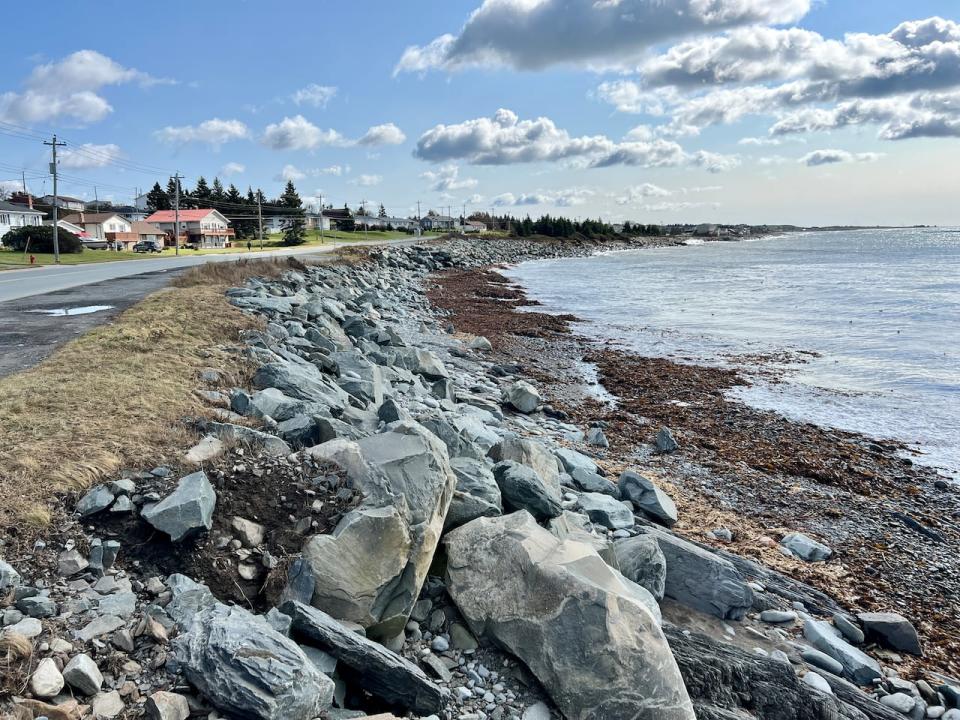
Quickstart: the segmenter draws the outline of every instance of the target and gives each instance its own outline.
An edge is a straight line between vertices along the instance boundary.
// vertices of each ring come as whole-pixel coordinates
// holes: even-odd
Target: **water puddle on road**
[[[67,308],[49,308],[28,310],[25,312],[45,314],[49,316],[69,316],[90,314],[113,308],[115,306],[109,305],[93,305],[91,306],[86,306]]]

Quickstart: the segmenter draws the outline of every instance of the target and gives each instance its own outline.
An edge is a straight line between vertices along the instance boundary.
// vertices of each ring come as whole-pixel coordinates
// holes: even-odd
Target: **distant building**
[[[215,209],[181,209],[179,213],[180,233],[179,244],[198,248],[219,248],[230,247],[235,237],[234,229],[228,227],[230,221]],[[157,226],[164,232],[168,244],[172,245],[175,231],[175,212],[172,210],[156,211],[144,221]]]
[[[429,215],[422,218],[421,223],[421,227],[426,230],[452,230],[455,225],[455,220],[453,217],[440,215]]]
[[[717,236],[719,233],[719,227],[715,224],[701,224],[694,227],[693,234],[697,236]]]
[[[57,196],[57,207],[66,210],[77,211],[81,211],[85,210],[85,201],[80,199],[66,196]],[[45,195],[40,200],[45,204],[51,206],[54,204],[54,195]]]
[[[486,224],[480,221],[472,220],[467,220],[464,225],[463,230],[466,233],[481,233],[487,230]]]
[[[150,242],[162,246],[164,245],[165,237],[164,231],[158,226],[154,224],[141,221],[135,221],[131,223],[131,230],[138,238],[138,242]]]
[[[369,228],[383,229],[408,230],[414,230],[418,224],[416,220],[407,218],[397,217],[385,217],[366,215],[358,215],[354,217],[355,223],[359,226],[365,225]]]
[[[353,213],[347,209],[340,209],[328,208],[322,210],[322,217],[325,218],[329,225],[338,229],[353,221]]]
[[[318,230],[322,228],[325,232],[326,231],[331,229],[330,219],[328,218],[320,212],[307,212],[305,218],[306,230]]]
[[[77,214],[65,215],[62,220],[83,228],[88,234],[91,240],[125,248],[132,247],[139,239],[132,231],[130,222],[116,212],[90,213],[82,212]]]
[[[41,226],[44,213],[29,206],[2,201],[0,201],[0,238],[9,231],[16,228],[27,226]]]

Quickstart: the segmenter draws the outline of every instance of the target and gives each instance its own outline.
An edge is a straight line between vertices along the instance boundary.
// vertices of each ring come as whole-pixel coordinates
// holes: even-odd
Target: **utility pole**
[[[60,258],[58,236],[58,208],[57,169],[57,147],[66,145],[66,142],[58,142],[55,133],[51,142],[44,142],[45,145],[51,146],[52,150],[52,161],[50,165],[50,171],[53,177],[53,236],[54,262],[60,265]]]
[[[175,255],[179,255],[179,233],[180,229],[179,222],[179,205],[180,181],[182,178],[177,170],[177,172],[173,178],[175,186],[175,198],[174,202],[175,222],[175,233],[174,237]]]
[[[324,242],[323,229],[323,200],[322,193],[319,193],[319,200],[320,212],[319,217],[320,237],[320,241],[322,245]]]
[[[361,210],[365,219],[367,215],[367,212],[365,206],[366,202],[364,198],[361,202]],[[365,220],[364,225],[364,238],[365,242],[368,241],[368,236],[367,232],[368,224]]]
[[[25,178],[25,171],[22,171],[22,183],[23,193],[26,197],[27,193],[27,188]]]
[[[258,234],[260,249],[262,252],[263,248],[263,234],[262,211],[262,193],[258,187],[257,195],[258,213]]]
[[[99,204],[97,191],[97,187],[95,186],[94,185],[95,201],[95,212],[99,213]]]

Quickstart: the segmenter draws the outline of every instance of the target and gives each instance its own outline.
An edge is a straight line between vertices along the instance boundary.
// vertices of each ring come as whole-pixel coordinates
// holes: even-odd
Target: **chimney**
[[[32,194],[27,194],[28,205],[29,209],[33,210],[33,201]]]

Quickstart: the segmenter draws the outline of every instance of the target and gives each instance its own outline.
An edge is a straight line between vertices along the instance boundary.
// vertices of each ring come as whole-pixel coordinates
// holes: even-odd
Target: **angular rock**
[[[56,696],[64,687],[64,679],[54,660],[50,658],[44,658],[39,662],[30,679],[29,687],[32,694],[39,698],[48,698]]]
[[[811,619],[806,619],[804,623],[804,635],[817,649],[833,658],[843,666],[844,673],[860,686],[870,684],[874,679],[883,677],[879,664],[863,652],[840,638],[831,625],[825,622]]]
[[[503,461],[494,466],[493,472],[500,490],[505,508],[516,510],[526,510],[539,520],[544,520],[557,517],[562,513],[559,495],[544,483],[534,470],[528,467],[511,461]]]
[[[118,691],[112,691],[110,692],[97,694],[93,699],[91,705],[92,712],[94,720],[109,720],[118,716],[123,712],[125,706],[121,697]]]
[[[589,528],[589,519],[584,515],[565,510],[561,515],[550,520],[548,524],[549,531],[562,542],[568,540],[585,543],[592,546],[604,561],[612,568],[619,569],[618,559],[614,551],[613,545],[607,537],[602,537]]]
[[[435,354],[429,351],[416,348],[401,348],[396,351],[395,359],[397,365],[431,380],[437,380],[449,377],[449,373],[443,364]]]
[[[587,444],[598,447],[606,448],[609,447],[609,443],[603,431],[600,427],[590,427],[586,434],[586,440]]]
[[[215,602],[204,606],[198,612],[179,614],[181,621],[187,621],[183,632],[172,641],[178,663],[187,679],[218,709],[240,716],[268,720],[312,720],[332,703],[334,683],[314,666],[294,642],[276,632],[265,619],[238,607],[231,607]]]
[[[209,530],[212,526],[212,517],[216,502],[216,494],[206,475],[202,470],[181,479],[173,492],[158,503],[143,508],[141,516],[152,526],[170,536],[173,541],[177,542],[202,530]]]
[[[882,644],[895,650],[901,650],[918,656],[922,656],[922,648],[916,630],[909,620],[896,613],[880,612],[866,612],[858,614],[858,618],[863,626],[867,636],[879,639]]]
[[[662,530],[652,527],[644,529],[655,538],[666,560],[665,596],[698,610],[724,619],[741,620],[753,604],[753,592],[742,576],[730,562],[701,547]]]
[[[633,471],[628,470],[621,474],[618,483],[621,498],[630,501],[635,507],[653,520],[668,527],[674,526],[678,518],[676,507],[672,499],[651,480]]]
[[[504,438],[490,449],[490,457],[497,462],[512,461],[528,467],[535,471],[542,481],[559,496],[560,490],[560,473],[557,459],[547,447],[539,442],[512,435]]]
[[[542,402],[542,397],[534,386],[524,380],[520,380],[513,383],[504,391],[503,396],[504,402],[512,407],[519,412],[526,414],[533,413]]]
[[[166,691],[158,691],[149,696],[144,706],[147,716],[154,720],[187,720],[190,714],[190,709],[187,699],[182,695]]]
[[[4,593],[9,588],[19,586],[21,579],[19,573],[8,563],[0,559],[0,593]]]
[[[578,467],[574,469],[570,476],[573,483],[578,489],[584,492],[602,493],[618,499],[621,496],[616,485],[606,478],[600,475]]]
[[[103,615],[94,619],[82,628],[74,633],[75,637],[83,641],[89,641],[112,632],[118,629],[124,625],[124,621],[120,617],[113,615]]]
[[[231,526],[237,537],[246,548],[254,548],[260,546],[264,542],[266,531],[264,526],[246,519],[238,516],[234,516],[231,521]]]
[[[639,535],[634,537],[615,541],[613,547],[620,572],[627,578],[648,590],[658,602],[664,598],[666,579],[666,560],[656,539],[649,535]]]
[[[75,509],[81,516],[85,517],[106,509],[115,501],[115,495],[106,485],[98,485],[87,492],[76,505]]]
[[[658,452],[663,453],[671,453],[677,450],[679,446],[669,428],[663,427],[658,432],[655,438],[655,444]]]
[[[599,469],[595,461],[587,455],[568,448],[561,447],[554,450],[554,454],[557,458],[566,472],[571,474],[578,469],[588,473],[599,474]]]
[[[198,465],[212,460],[222,455],[225,451],[226,447],[220,439],[213,435],[206,435],[195,445],[190,450],[185,453],[184,458],[187,463]]]
[[[796,532],[787,534],[780,542],[781,545],[789,550],[795,555],[808,562],[814,562],[827,560],[832,554],[832,550],[827,546],[799,532]]]
[[[656,602],[648,592],[613,570],[587,544],[559,540],[538,526],[530,514],[519,512],[504,517],[478,519],[447,535],[447,590],[476,635],[490,638],[520,659],[540,681],[564,715],[570,718],[657,718],[661,720],[694,720],[693,709],[672,654],[659,626]]]
[[[619,501],[606,494],[586,492],[580,495],[578,499],[578,505],[591,521],[612,530],[631,528],[635,523],[634,515]]]
[[[285,457],[292,452],[290,446],[282,439],[274,435],[241,425],[230,423],[211,422],[206,425],[209,430],[230,443],[239,443],[257,448],[266,454],[275,457]]]
[[[342,408],[348,401],[348,396],[345,391],[330,380],[314,366],[306,363],[298,364],[287,362],[266,363],[257,370],[252,379],[254,386],[260,389],[276,388],[289,397],[321,404],[330,408]]]
[[[494,505],[479,497],[457,490],[453,495],[443,526],[444,533],[480,517],[494,517],[502,514],[502,507]]]
[[[295,637],[301,638],[334,656],[338,663],[338,671],[348,682],[353,681],[370,693],[391,705],[399,706],[421,715],[439,712],[443,704],[442,692],[418,667],[379,644],[351,631],[322,611],[298,602],[287,602],[279,609],[293,619],[292,628]]]
[[[99,692],[103,682],[103,677],[96,663],[87,655],[82,653],[73,657],[64,668],[62,674],[65,681],[83,695],[93,695]]]
[[[88,561],[77,549],[73,549],[62,552],[58,557],[58,573],[65,578],[83,571],[90,565]]]

